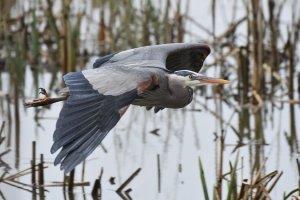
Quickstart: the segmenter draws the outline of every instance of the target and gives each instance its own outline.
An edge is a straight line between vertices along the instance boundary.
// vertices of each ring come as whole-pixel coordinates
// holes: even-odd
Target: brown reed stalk
[[[36,167],[36,143],[34,140],[32,143],[32,163],[31,167],[32,165],[31,170],[31,179],[32,185],[34,185],[35,187],[36,183],[36,173],[35,169],[36,171],[35,165]]]
[[[75,170],[74,168],[70,173],[69,175],[68,184],[68,191],[69,193],[73,193],[74,185]]]
[[[158,173],[157,171],[158,175],[158,193],[162,192],[161,191],[161,173],[160,160],[160,156],[161,155],[157,154],[157,167]]]
[[[237,74],[238,72],[238,93],[240,105],[244,105],[248,103],[249,103],[249,96],[248,98],[250,84],[249,86],[249,60],[246,48],[241,47],[239,50],[237,59],[238,69]],[[240,112],[239,113],[239,129],[240,139],[241,139],[246,136],[250,139],[250,117],[248,109],[242,107]]]
[[[104,11],[105,9],[104,5],[103,0],[100,0],[100,19],[98,35],[98,41],[99,45],[100,55],[105,55],[106,53],[105,42],[106,44],[106,32],[107,32],[106,28],[105,19],[105,15]]]
[[[10,147],[11,146],[11,142],[12,128],[12,122],[11,109],[10,104],[11,106],[11,99],[9,95],[7,95],[9,94],[5,95],[6,99],[6,101],[7,107],[6,105],[7,111],[7,117],[8,129],[7,133],[8,131],[7,136],[6,147]]]
[[[141,168],[139,168],[130,176],[129,177],[129,178],[122,183],[116,191],[116,192],[120,197],[121,198],[125,200],[127,200],[128,196],[129,196],[127,191],[127,194],[126,192],[124,196],[123,191],[123,189],[136,177],[141,170]],[[128,191],[130,191],[129,189]]]
[[[53,7],[53,1],[51,0],[46,0],[47,4],[47,7],[45,11],[47,18],[47,19],[49,23],[50,29],[54,34],[57,40],[60,36],[60,32],[58,27],[56,23],[56,17],[54,16],[53,9],[54,5]]]
[[[279,66],[278,59],[278,51],[277,47],[278,35],[278,22],[277,24],[278,19],[275,18],[275,10],[276,4],[274,0],[268,0],[269,19],[270,35],[271,50],[270,61],[269,61],[271,68],[271,73],[278,73]],[[278,83],[274,76],[271,76],[271,80],[272,82],[271,86],[272,88],[271,95],[271,99],[274,93],[275,87]]]
[[[172,29],[171,25],[169,21],[169,12],[171,5],[171,0],[167,0],[165,5],[163,21],[162,23],[163,25],[163,38],[162,42],[165,43],[167,43],[171,42],[171,37],[170,37],[171,35],[170,34]]]
[[[294,36],[294,41],[292,41],[292,34],[290,31],[288,35],[288,40],[285,48],[286,48],[289,63],[288,64],[288,75],[289,79],[288,84],[288,95],[290,100],[294,100],[294,90],[295,88],[294,83],[294,76],[296,63],[295,62],[295,50],[296,44],[293,42],[297,42],[298,38]],[[296,122],[295,111],[295,107],[294,103],[289,105],[290,115],[290,135],[288,138],[288,140],[290,144],[291,152],[298,152],[299,150],[297,139]]]
[[[182,43],[184,40],[184,19],[182,14],[181,13],[181,0],[178,0],[176,5],[177,9],[176,10],[174,19],[175,19],[176,30],[177,34],[176,42]]]
[[[45,199],[45,195],[44,182],[44,157],[42,153],[40,156],[40,163],[38,165],[38,178],[39,192],[39,196],[41,200]]]
[[[152,8],[153,6],[151,1],[149,0],[147,0],[145,4],[143,9],[144,11],[143,15],[142,28],[142,44],[143,46],[147,46],[150,45],[150,30],[149,32],[150,26],[149,28],[151,14]]]
[[[211,6],[212,20],[212,30],[213,38],[215,37],[216,33],[215,29],[216,27],[216,0],[212,0],[211,2]]]
[[[263,19],[261,7],[261,2],[258,0],[251,0],[252,16],[251,32],[252,36],[253,64],[253,70],[252,75],[253,101],[254,105],[257,105],[259,103],[255,95],[256,94],[262,97],[263,73],[263,66],[262,68],[263,60],[263,23]],[[260,142],[264,143],[263,122],[262,113],[261,109],[256,109],[258,110],[254,110],[254,123],[255,139]],[[254,170],[258,170],[260,165],[261,153],[261,146],[256,144],[255,149]]]
[[[93,189],[92,190],[92,194],[91,192],[93,199],[99,199],[99,192],[100,184],[100,180],[101,179],[97,178],[94,183]]]
[[[62,57],[63,68],[65,73],[75,71],[75,66],[73,65],[72,58],[72,53],[73,49],[72,44],[72,33],[70,21],[69,17],[70,15],[70,8],[71,0],[63,0],[62,13],[63,14],[62,19],[62,38],[63,36],[62,44],[63,50],[61,55]]]
[[[14,111],[15,129],[15,166],[18,170],[19,167],[20,151],[20,118],[19,101],[19,88],[17,84],[18,82],[19,81],[15,79],[14,82],[14,102]]]
[[[223,164],[224,154],[225,140],[224,131],[221,131],[221,135],[219,137],[219,146],[220,144],[219,151],[219,157],[218,166],[217,177],[215,189],[216,189],[216,196],[217,200],[222,200],[222,189],[223,171]]]
[[[256,90],[258,94],[261,94],[262,84],[263,73],[262,69],[263,57],[263,26],[262,21],[263,23],[263,18],[261,8],[261,4],[259,0],[251,0],[252,16],[252,25],[251,23],[252,37],[253,63],[253,81],[252,79],[253,86],[253,90]],[[257,103],[255,99],[253,103]]]
[[[37,191],[36,192],[37,187],[35,186],[37,186],[36,181],[36,143],[34,140],[32,143],[32,152],[31,169],[31,175],[32,191],[32,195],[33,199],[36,199]]]

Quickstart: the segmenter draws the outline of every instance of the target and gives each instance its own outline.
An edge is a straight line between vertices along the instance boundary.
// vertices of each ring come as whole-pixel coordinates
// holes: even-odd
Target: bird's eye
[[[189,79],[192,80],[193,78],[193,76],[191,75],[189,75]]]

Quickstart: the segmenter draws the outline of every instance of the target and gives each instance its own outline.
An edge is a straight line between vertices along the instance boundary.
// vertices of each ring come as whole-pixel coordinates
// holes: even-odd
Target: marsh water
[[[103,144],[108,151],[104,152],[100,147],[90,156],[86,162],[85,180],[90,182],[90,186],[86,186],[83,193],[81,186],[75,189],[75,199],[91,199],[90,193],[92,189],[93,182],[100,174],[100,169],[104,169],[102,180],[103,199],[119,199],[115,191],[119,185],[133,173],[136,169],[141,168],[140,174],[131,182],[129,187],[133,189],[132,193],[133,199],[201,199],[203,195],[200,179],[198,163],[198,157],[201,157],[204,167],[210,192],[214,189],[210,187],[215,183],[216,171],[216,143],[215,139],[218,132],[219,121],[206,107],[213,111],[215,110],[215,100],[208,100],[196,94],[193,103],[184,109],[174,110],[165,110],[157,114],[147,111],[143,108],[132,106],[123,118],[104,140]],[[52,134],[55,128],[55,123],[62,105],[60,102],[41,112],[39,120],[35,121],[35,109],[20,108],[20,141],[18,145],[19,157],[19,170],[26,169],[30,166],[32,147],[32,141],[37,141],[37,155],[44,154],[46,168],[45,173],[45,185],[63,181],[63,172],[57,167],[52,166],[55,155],[51,155],[49,151],[52,144]],[[275,113],[273,121],[265,124],[265,133],[267,144],[263,146],[264,154],[268,158],[265,171],[279,170],[284,172],[273,195],[281,195],[283,191],[287,191],[298,186],[297,167],[295,162],[296,154],[290,154],[290,149],[282,133],[289,128],[286,123],[289,116],[288,108],[284,108],[279,112]],[[224,124],[226,146],[225,153],[224,172],[230,171],[229,161],[234,162],[237,152],[232,153],[236,146],[237,139],[230,128]],[[250,168],[249,146],[261,145],[254,141],[245,141],[246,145],[238,148],[239,158],[243,158],[243,168],[238,171],[240,179],[247,178]],[[7,185],[1,185],[2,190],[5,194],[7,199],[31,199],[32,193]],[[230,123],[233,127],[238,124],[237,115],[229,108],[224,105],[223,110],[224,123]],[[46,199],[63,199],[64,195],[61,187],[48,187],[46,194]],[[16,162],[16,144],[12,141],[11,152],[3,158],[14,168]],[[160,155],[161,173],[161,193],[158,192],[158,182],[157,155]],[[81,183],[81,167],[77,167],[75,180]],[[31,175],[20,177],[20,182],[30,183]],[[50,81],[50,74],[46,74],[41,77],[45,85]],[[116,177],[116,185],[112,185],[107,181],[112,177]],[[30,96],[33,90],[29,89],[25,92]],[[32,85],[30,78],[25,85]],[[151,133],[154,129],[158,129],[156,134]],[[11,140],[16,141],[13,133]],[[17,171],[12,169],[11,173]]]
[[[157,114],[147,111],[143,108],[132,106],[123,118],[104,140],[103,144],[108,151],[104,152],[100,147],[87,159],[86,166],[85,180],[90,182],[90,186],[85,187],[86,198],[91,199],[90,193],[92,189],[93,182],[100,174],[101,167],[103,168],[102,187],[104,199],[119,199],[115,191],[120,183],[129,177],[136,169],[141,168],[141,173],[130,183],[133,199],[199,199],[203,197],[198,166],[198,157],[200,156],[204,166],[209,191],[214,190],[211,186],[215,183],[216,171],[216,143],[215,139],[218,132],[219,121],[206,107],[214,111],[215,105],[214,100],[208,100],[196,94],[193,103],[184,109],[174,110],[165,110]],[[44,154],[46,168],[45,173],[45,185],[63,181],[63,172],[57,167],[52,166],[55,155],[51,155],[49,151],[52,144],[52,134],[55,128],[55,123],[62,105],[60,102],[41,112],[39,120],[35,121],[35,109],[20,108],[20,141],[18,145],[19,157],[18,170],[27,169],[30,165],[32,146],[32,141],[37,141],[37,155]],[[286,107],[279,112],[275,112],[273,121],[265,124],[265,133],[267,144],[263,146],[264,154],[268,158],[265,171],[279,170],[284,172],[273,195],[281,195],[283,191],[287,191],[298,186],[297,167],[295,161],[298,155],[290,153],[290,149],[282,133],[289,129],[287,122],[290,113]],[[232,152],[236,146],[237,139],[230,128],[225,124],[226,142],[224,172],[230,171],[229,161],[233,162],[238,154]],[[246,145],[238,148],[239,158],[243,158],[243,168],[238,171],[240,179],[249,177],[250,165],[249,146],[261,145],[254,141],[245,141]],[[8,185],[0,185],[7,199],[31,199],[32,193]],[[233,127],[238,124],[237,115],[230,109],[223,106],[224,123],[230,123]],[[13,169],[10,173],[17,172],[14,168],[16,162],[16,143],[12,142],[10,153],[3,158]],[[61,187],[49,187],[46,195],[47,199],[63,199],[64,195]],[[160,155],[161,171],[161,193],[158,192],[158,181],[157,158],[158,153]],[[75,191],[75,199],[82,199],[85,194],[79,186]],[[30,183],[31,175],[20,178],[20,182]],[[76,170],[76,180],[81,181],[80,166]],[[50,78],[50,74],[44,74],[43,81],[46,85]],[[107,181],[112,177],[116,177],[116,185],[112,185]],[[29,89],[25,92],[30,96],[33,91]],[[157,129],[157,135],[150,132]],[[33,84],[29,79],[26,85]],[[16,141],[13,133],[11,140]]]
[[[1,72],[1,123],[5,120],[4,133],[5,139],[0,148],[0,154],[10,148],[12,150],[0,158],[9,165],[10,169],[1,168],[7,172],[6,176],[16,174],[21,171],[31,168],[32,152],[32,142],[36,140],[36,149],[37,163],[41,153],[44,157],[44,171],[45,199],[94,199],[91,194],[93,189],[95,180],[101,176],[101,199],[121,199],[115,190],[135,172],[139,172],[125,188],[133,199],[204,199],[203,185],[199,169],[199,158],[202,162],[208,193],[212,197],[218,181],[220,165],[222,166],[223,182],[222,192],[224,200],[229,189],[229,181],[233,166],[236,162],[237,189],[241,187],[242,182],[246,179],[250,182],[255,176],[254,171],[262,170],[261,176],[276,170],[283,173],[270,195],[274,199],[281,199],[284,194],[298,188],[299,174],[296,160],[299,156],[298,142],[300,109],[299,105],[293,103],[294,115],[291,119],[291,105],[288,100],[300,99],[298,93],[300,66],[297,60],[299,56],[295,56],[294,81],[293,99],[287,95],[288,85],[287,72],[284,67],[278,71],[281,82],[274,93],[275,98],[270,100],[261,93],[262,103],[255,104],[245,103],[239,99],[240,82],[237,62],[233,61],[236,57],[224,57],[229,63],[218,63],[220,56],[216,46],[212,45],[212,54],[207,59],[204,66],[204,72],[209,75],[216,76],[224,76],[231,80],[231,84],[222,87],[210,86],[195,89],[193,102],[185,108],[176,110],[170,109],[165,109],[156,114],[152,111],[146,111],[144,107],[131,106],[114,129],[107,136],[99,147],[86,159],[83,178],[83,165],[78,166],[75,171],[75,181],[81,186],[75,186],[71,194],[65,191],[62,185],[64,181],[64,173],[60,171],[59,166],[53,166],[53,162],[56,155],[49,154],[52,143],[52,136],[59,113],[63,103],[55,103],[49,107],[37,108],[26,108],[22,106],[25,101],[36,98],[38,92],[37,87],[50,88],[51,95],[56,96],[54,90],[62,86],[62,71],[54,72],[45,71],[36,75],[33,71],[30,64],[25,64],[23,90],[23,94],[17,100],[13,98],[12,76],[9,70]],[[36,194],[32,192],[32,175],[28,173],[17,178],[17,182],[11,184],[0,183],[2,195],[7,199],[37,199]],[[232,14],[229,9],[236,8],[236,19],[243,17],[245,11],[237,11],[245,6],[235,1],[226,6],[224,1],[216,6],[216,23],[215,34],[219,35],[227,30],[228,21]],[[210,11],[211,4],[194,1],[184,1],[182,5],[190,4],[189,15],[209,29],[211,25],[206,18],[211,20]],[[204,34],[194,22],[186,24],[186,29],[195,34],[188,34],[183,41],[211,41],[212,37]],[[286,25],[291,18],[292,6],[300,7],[295,1],[288,1],[283,10],[281,27]],[[237,44],[242,44],[248,39],[242,36],[238,37],[239,33],[245,31],[246,25],[242,25],[235,35]],[[266,69],[265,75],[266,81],[265,91],[274,87],[270,84],[271,76]],[[296,136],[290,136],[292,119],[295,125]],[[81,30],[84,36],[93,36],[93,30]],[[220,151],[220,140],[224,136],[224,149]],[[95,9],[95,18],[99,17],[99,10]],[[248,121],[245,115],[244,110],[248,110]],[[258,109],[260,114],[260,118],[255,117]],[[261,127],[262,132],[258,133],[257,127]],[[262,7],[266,9],[267,5],[263,3]],[[16,100],[19,104],[16,111]],[[287,37],[283,32],[282,38]],[[221,154],[223,159],[220,164]],[[299,52],[298,46],[295,52]]]

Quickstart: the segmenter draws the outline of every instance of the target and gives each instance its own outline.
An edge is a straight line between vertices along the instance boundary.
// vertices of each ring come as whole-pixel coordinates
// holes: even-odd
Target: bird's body
[[[210,78],[197,73],[200,69],[206,57],[211,52],[207,45],[195,43],[191,44],[179,43],[143,47],[129,50],[105,56],[95,61],[93,65],[94,69],[88,69],[81,72],[71,72],[64,76],[64,79],[69,91],[69,97],[64,105],[59,117],[54,135],[54,143],[51,149],[52,153],[62,148],[55,160],[55,165],[61,163],[61,168],[67,173],[86,158],[102,141],[107,134],[117,123],[126,111],[130,104],[144,106],[148,109],[154,107],[154,111],[157,112],[165,108],[181,108],[187,105],[192,101],[193,93],[191,86],[195,86],[210,83],[227,83],[227,81],[220,79]]]
[[[132,104],[135,105],[150,107],[173,108],[181,108],[187,105],[191,102],[193,95],[193,90],[189,86],[185,86],[183,85],[181,80],[175,79],[172,75],[165,72],[164,71],[157,79],[166,84],[159,84],[158,82],[157,86],[150,87],[150,88],[146,90],[142,93],[134,100]]]

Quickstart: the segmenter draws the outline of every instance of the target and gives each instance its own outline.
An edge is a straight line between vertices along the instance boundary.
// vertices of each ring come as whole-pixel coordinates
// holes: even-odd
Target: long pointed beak
[[[198,79],[201,83],[206,84],[226,84],[230,83],[230,81],[222,79],[210,77],[204,76],[203,75],[198,77],[197,76],[197,81]]]

